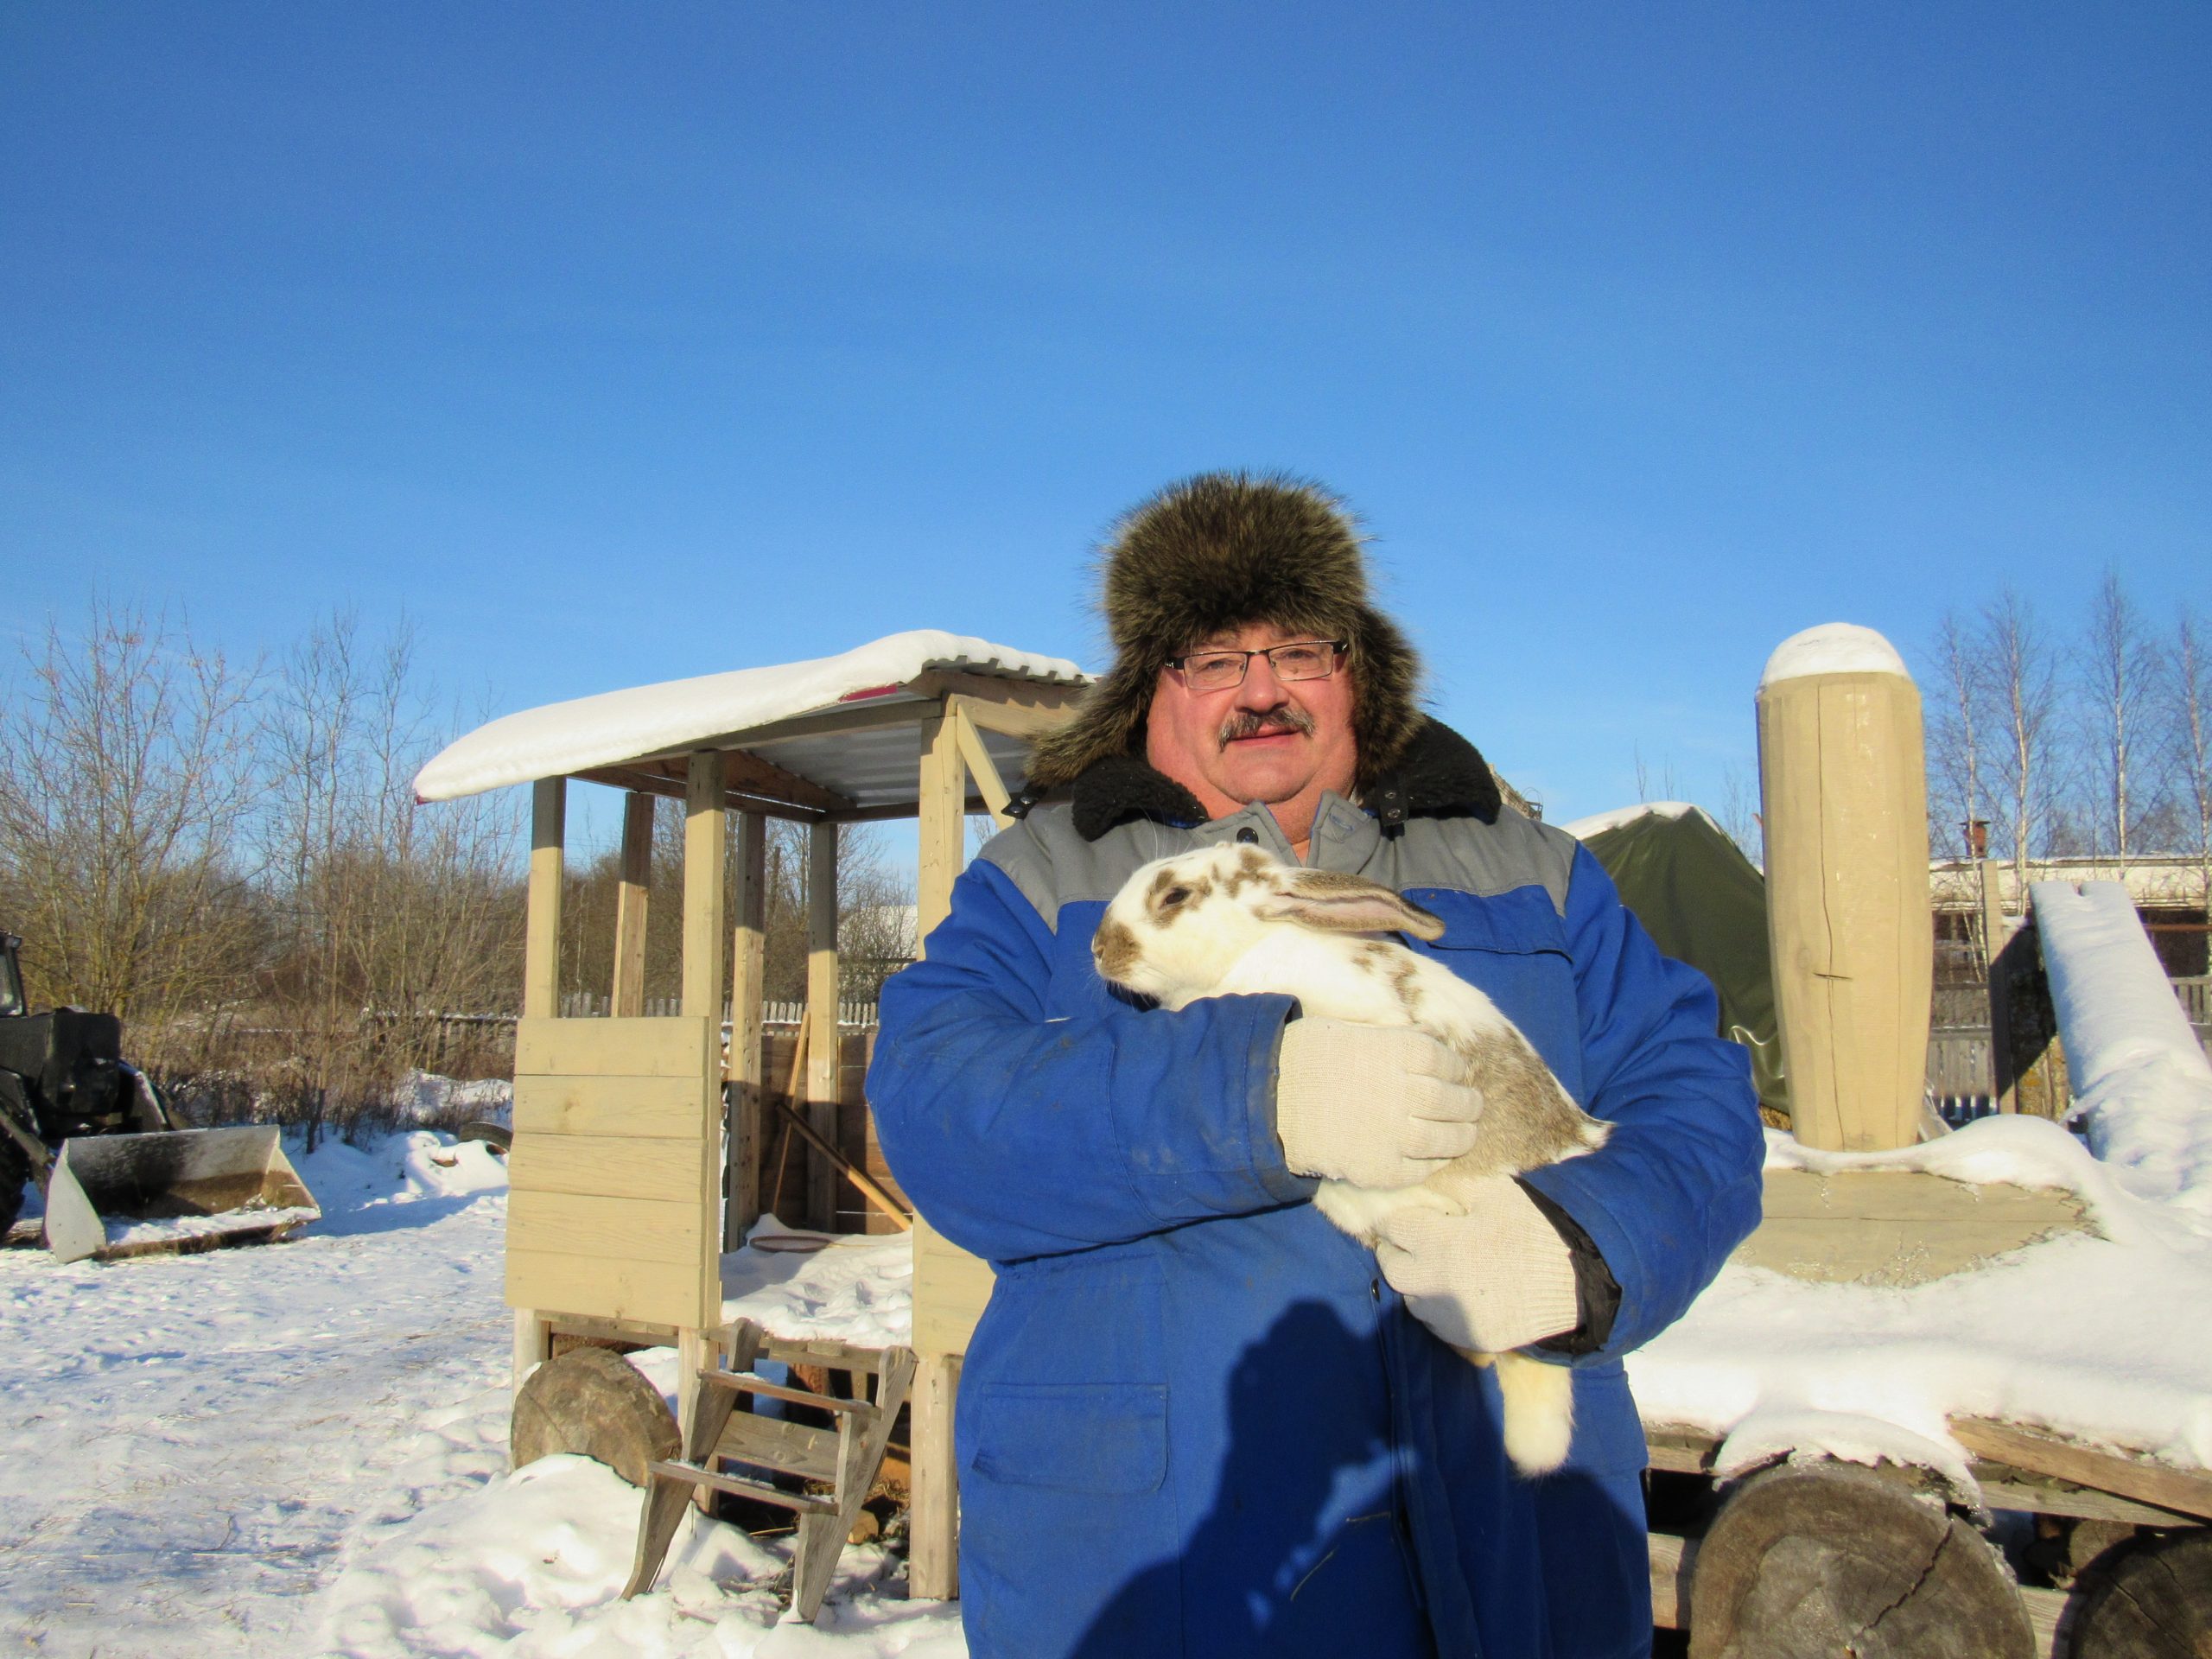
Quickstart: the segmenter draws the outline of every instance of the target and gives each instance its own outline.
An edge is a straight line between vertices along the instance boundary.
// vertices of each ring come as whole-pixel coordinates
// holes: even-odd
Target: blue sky
[[[1635,799],[1636,763],[1709,804],[1752,766],[1751,689],[1773,645],[1816,621],[1865,622],[1916,654],[1941,613],[2015,583],[2060,622],[2111,567],[2158,620],[2204,591],[2212,512],[2212,14],[2199,7],[1800,6],[353,6],[15,3],[0,11],[0,528],[14,630],[82,617],[90,594],[187,607],[194,631],[242,652],[282,645],[334,607],[378,626],[406,610],[448,685],[490,713],[645,681],[819,654],[905,627],[936,626],[1096,661],[1087,550],[1117,511],[1172,478],[1217,465],[1293,468],[1344,492],[1371,528],[1387,596],[1429,656],[1434,707],[1560,818]]]

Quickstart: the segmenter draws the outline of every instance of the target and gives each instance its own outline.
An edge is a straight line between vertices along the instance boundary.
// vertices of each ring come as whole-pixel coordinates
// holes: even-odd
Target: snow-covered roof
[[[1559,826],[1567,834],[1582,842],[1649,816],[1676,821],[1694,814],[1713,822],[1702,808],[1685,802],[1662,801],[1643,803],[1584,817]]]
[[[682,758],[700,748],[742,749],[756,761],[732,778],[732,789],[827,813],[912,804],[917,793],[918,753],[913,728],[948,688],[940,676],[957,676],[1073,688],[1089,682],[1075,663],[937,630],[917,630],[888,636],[832,657],[696,677],[566,701],[505,715],[455,741],[428,763],[415,779],[415,793],[421,801],[448,800],[524,781],[580,775],[664,791],[681,779]],[[1011,785],[1020,771],[1020,741],[986,731],[985,744]],[[849,710],[850,721],[823,720]]]

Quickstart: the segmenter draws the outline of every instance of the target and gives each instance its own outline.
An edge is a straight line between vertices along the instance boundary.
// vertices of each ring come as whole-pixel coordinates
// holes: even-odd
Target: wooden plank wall
[[[720,1125],[707,1080],[708,1030],[704,1017],[656,1020],[525,1020],[519,1024],[506,1256],[506,1291],[509,1306],[539,1312],[696,1327],[719,1318],[720,1286],[705,1284],[701,1263],[715,1258],[702,1234],[702,1185],[719,1179]]]
[[[781,1184],[778,1185],[778,1166],[785,1139],[780,1114],[771,1113],[763,1138],[763,1205],[787,1224],[842,1233],[887,1233],[899,1230],[840,1173],[831,1185],[833,1210],[826,1216],[809,1205],[804,1144],[792,1134],[788,1155],[782,1156]],[[836,1141],[842,1153],[912,1210],[883,1159],[864,1097],[864,1079],[876,1036],[873,1028],[840,1038]],[[780,1092],[790,1076],[796,1033],[767,1033],[762,1040],[763,1076],[770,1088]]]

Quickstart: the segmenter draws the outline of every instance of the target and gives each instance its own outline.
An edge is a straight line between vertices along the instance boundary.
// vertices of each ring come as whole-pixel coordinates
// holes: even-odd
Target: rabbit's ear
[[[1254,906],[1262,917],[1287,919],[1319,929],[1355,933],[1402,931],[1431,942],[1442,936],[1446,926],[1440,918],[1387,887],[1356,876],[1329,871],[1285,868],[1279,881]]]

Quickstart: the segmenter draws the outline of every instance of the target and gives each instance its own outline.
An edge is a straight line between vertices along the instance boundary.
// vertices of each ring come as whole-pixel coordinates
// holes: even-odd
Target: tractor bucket
[[[279,1237],[320,1216],[319,1207],[283,1151],[280,1130],[273,1127],[245,1127],[72,1138],[64,1142],[52,1170],[46,1195],[45,1241],[60,1262],[193,1251]],[[109,1223],[145,1223],[124,1228],[111,1240]]]

